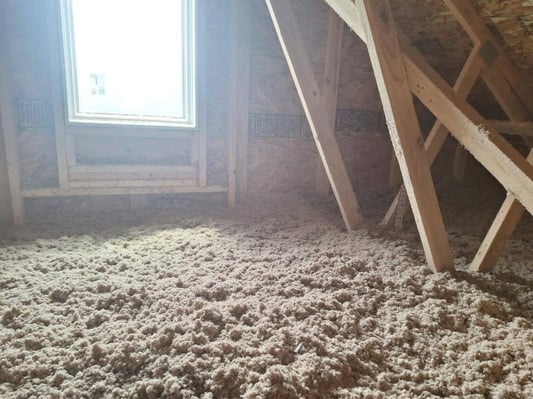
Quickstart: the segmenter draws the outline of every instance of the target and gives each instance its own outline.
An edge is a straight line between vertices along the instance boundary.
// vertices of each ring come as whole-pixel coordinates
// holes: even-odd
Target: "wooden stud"
[[[455,181],[460,182],[464,180],[469,154],[460,143],[457,142],[454,155],[452,176]]]
[[[240,83],[238,90],[237,102],[238,106],[237,133],[238,144],[237,149],[237,190],[238,194],[241,199],[245,196],[248,190],[248,128],[250,69],[250,55],[251,3],[248,1],[238,1],[238,22],[239,30],[237,39],[238,53],[238,72],[240,79]]]
[[[240,115],[239,116],[241,102],[239,89],[241,81],[239,63],[239,52],[238,48],[239,44],[239,0],[232,0],[230,7],[230,16],[228,22],[230,26],[230,74],[227,104],[228,111],[227,144],[228,194],[228,204],[230,208],[235,207],[237,196],[237,157],[238,145],[237,141]]]
[[[205,187],[207,184],[207,94],[206,85],[207,63],[207,56],[206,47],[207,43],[206,36],[206,25],[205,23],[207,11],[205,0],[198,0],[196,4],[197,36],[197,92],[198,99],[197,101],[198,123],[196,135],[197,153],[195,157],[197,165],[197,183],[199,187]]]
[[[67,164],[69,168],[73,166],[76,166],[77,162],[76,152],[75,141],[75,136],[71,134],[66,134],[65,139]]]
[[[481,245],[470,266],[470,271],[480,271],[484,272],[491,271],[495,266],[497,261],[504,249],[507,242],[519,223],[525,210],[523,206],[516,199],[512,194],[508,193],[506,198]],[[531,150],[528,157],[528,161],[533,164],[533,150]]]
[[[4,136],[5,150],[11,202],[12,217],[14,225],[22,225],[24,222],[24,203],[21,194],[20,167],[19,152],[17,134],[15,119],[15,112],[12,93],[11,82],[11,77],[9,65],[10,55],[7,34],[0,36],[0,119]]]
[[[361,222],[362,218],[356,198],[340,152],[336,138],[330,122],[330,118],[326,111],[326,107],[315,78],[314,73],[292,10],[290,3],[283,0],[265,0],[294,82],[317,146],[342,214],[345,223],[348,230],[352,230]]]
[[[330,122],[335,130],[338,92],[338,88],[340,76],[340,69],[342,61],[342,50],[344,30],[344,23],[337,15],[334,11],[330,9],[328,15],[328,27],[326,48],[324,73],[322,85],[322,95],[327,112],[330,117]],[[330,193],[330,188],[329,180],[323,165],[319,157],[315,173],[315,184],[316,190],[319,195],[326,196]]]
[[[393,144],[400,166],[408,195],[429,266],[436,272],[454,269],[453,260],[430,171],[430,166],[423,147],[423,140],[414,106],[407,76],[405,71],[403,59],[390,6],[386,0],[364,0],[359,3],[363,22],[366,28],[368,49]]]
[[[390,158],[389,162],[388,185],[389,189],[394,190],[398,190],[402,183],[402,178],[400,168],[393,148]]]
[[[243,196],[247,190],[248,125],[250,57],[249,49],[250,43],[250,3],[237,0],[233,0],[231,4],[230,28],[231,32],[230,68],[231,72],[228,105],[228,173],[229,179],[228,202],[230,207],[234,207],[238,195]]]
[[[49,48],[50,78],[53,102],[53,111],[58,171],[58,180],[60,189],[65,189],[69,187],[68,174],[68,170],[67,147],[65,134],[66,114],[66,104],[64,97],[63,89],[64,85],[61,77],[63,69],[60,61],[62,58],[60,49],[61,43],[59,28],[59,11],[57,2],[47,2],[47,9],[48,16],[47,21]]]

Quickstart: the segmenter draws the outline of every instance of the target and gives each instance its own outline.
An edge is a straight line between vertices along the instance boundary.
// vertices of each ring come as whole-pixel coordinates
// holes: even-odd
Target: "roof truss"
[[[444,0],[470,36],[474,39],[474,48],[454,87],[450,87],[410,44],[396,26],[387,0],[324,0],[367,45],[383,105],[394,149],[398,159],[405,187],[430,268],[434,271],[453,270],[453,261],[431,177],[430,166],[443,144],[449,131],[510,193],[486,240],[490,249],[496,241],[499,249],[516,225],[525,208],[533,215],[533,166],[504,139],[489,122],[479,115],[465,100],[480,73],[512,121],[528,121],[533,104],[531,92],[525,89],[516,72],[469,3],[457,0]],[[313,76],[309,60],[289,2],[278,0],[266,0],[273,21],[323,162],[348,228],[354,227],[346,216],[346,201],[343,197],[350,198],[353,191],[344,173],[337,173],[345,169],[341,159],[325,106]],[[410,93],[416,95],[438,120],[425,143],[422,139]],[[483,245],[478,255],[483,257]]]

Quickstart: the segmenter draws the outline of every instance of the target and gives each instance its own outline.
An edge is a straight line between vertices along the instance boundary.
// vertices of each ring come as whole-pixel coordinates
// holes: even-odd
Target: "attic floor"
[[[205,208],[196,200],[188,200],[144,214],[132,224],[130,213],[104,213],[72,225],[41,224],[2,233],[0,248],[0,397],[7,398],[49,397],[54,398],[381,398],[398,397],[533,398],[533,290],[531,249],[533,234],[529,223],[513,237],[493,276],[458,271],[455,275],[429,273],[413,229],[395,238],[369,227],[347,234],[335,209],[316,199],[309,200],[297,195],[273,195],[256,198],[230,211],[223,206]],[[450,235],[459,270],[464,271],[482,236],[477,234],[485,220],[474,213],[463,213],[453,224],[470,227],[464,233],[452,227]]]

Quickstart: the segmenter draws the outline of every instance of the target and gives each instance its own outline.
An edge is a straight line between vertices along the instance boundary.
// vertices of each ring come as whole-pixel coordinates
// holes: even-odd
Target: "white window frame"
[[[183,68],[183,87],[184,117],[167,117],[139,115],[88,113],[81,112],[79,107],[76,68],[76,60],[73,25],[72,0],[60,0],[63,56],[64,66],[65,99],[67,124],[74,125],[129,125],[153,127],[167,127],[189,129],[196,129],[198,125],[198,107],[197,56],[197,31],[196,0],[183,0],[182,24]]]

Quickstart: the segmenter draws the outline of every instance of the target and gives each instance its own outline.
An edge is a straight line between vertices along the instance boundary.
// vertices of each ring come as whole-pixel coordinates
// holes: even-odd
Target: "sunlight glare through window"
[[[186,59],[189,49],[183,36],[191,33],[183,29],[185,0],[70,0],[70,47],[74,50],[70,63],[72,69],[70,82],[74,87],[75,97],[73,101],[76,114],[87,118],[95,114],[111,118],[115,116],[177,120],[190,119],[187,114],[191,105],[186,102],[191,100],[190,91],[195,84],[189,81],[192,73],[186,70],[189,65]]]

